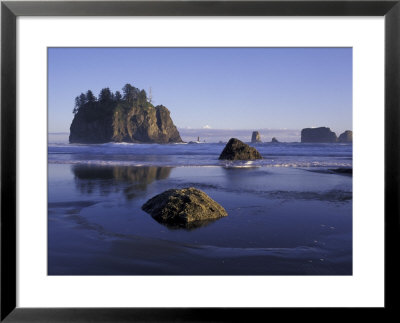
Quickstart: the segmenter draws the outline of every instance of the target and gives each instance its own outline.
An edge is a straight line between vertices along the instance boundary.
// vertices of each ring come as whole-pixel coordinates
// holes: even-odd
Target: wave
[[[264,143],[254,145],[265,159],[252,161],[221,161],[217,159],[224,147],[224,143],[213,143],[191,144],[187,143],[169,144],[108,143],[91,145],[81,144],[67,144],[51,144],[48,148],[48,163],[84,164],[146,166],[220,166],[238,168],[259,167],[263,166],[274,167],[352,167],[352,146],[340,144],[317,144],[283,143],[278,144]]]
[[[110,166],[152,166],[175,167],[214,167],[237,168],[248,168],[271,167],[294,168],[352,168],[352,162],[339,162],[331,161],[327,162],[315,161],[311,162],[287,161],[276,162],[263,160],[255,163],[249,164],[238,162],[227,162],[207,160],[203,161],[195,160],[172,160],[168,161],[156,160],[139,161],[129,160],[82,160],[60,159],[49,159],[48,164],[70,164],[87,165]]]

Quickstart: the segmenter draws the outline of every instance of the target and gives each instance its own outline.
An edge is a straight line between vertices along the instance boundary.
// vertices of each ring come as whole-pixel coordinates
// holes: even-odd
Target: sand
[[[229,168],[217,166],[209,167],[156,167],[100,166],[60,164],[49,164],[48,275],[352,275],[352,175],[306,168],[265,167]],[[140,209],[143,203],[153,196],[167,189],[189,187],[189,185],[201,189],[226,209],[228,216],[208,223],[192,230],[169,228],[156,221],[148,214]]]

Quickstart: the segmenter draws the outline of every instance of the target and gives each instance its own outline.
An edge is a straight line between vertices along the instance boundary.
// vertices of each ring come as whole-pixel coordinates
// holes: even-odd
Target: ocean
[[[251,143],[263,156],[263,160],[249,161],[221,161],[217,159],[225,146],[223,142],[198,142],[164,145],[150,144],[112,143],[91,145],[69,144],[65,134],[50,134],[48,148],[48,275],[352,275],[352,144]],[[170,228],[158,222],[140,208],[148,199],[168,189],[194,187],[202,190],[226,209],[228,216],[193,228]]]

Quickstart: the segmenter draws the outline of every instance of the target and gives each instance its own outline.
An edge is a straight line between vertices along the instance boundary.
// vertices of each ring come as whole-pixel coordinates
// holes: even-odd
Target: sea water
[[[191,166],[262,166],[291,167],[352,167],[352,144],[306,144],[297,142],[289,143],[258,143],[252,144],[262,155],[264,159],[247,162],[239,161],[232,162],[217,160],[226,143],[209,143],[195,142],[171,144],[149,144],[115,143],[93,144],[89,145],[81,144],[68,144],[66,136],[51,135],[49,139],[48,156],[49,163],[74,164],[118,165],[133,166],[168,166],[172,167]]]
[[[125,143],[110,143],[90,145],[68,143],[65,136],[49,136],[48,157],[48,243],[49,249],[48,274],[53,275],[306,275],[352,275],[352,172],[337,172],[352,167],[352,144],[257,143],[252,145],[263,155],[263,160],[230,162],[217,159],[226,143],[139,144]],[[202,190],[226,209],[228,216],[193,228],[170,228],[158,222],[140,208],[148,199],[169,188],[195,187]]]

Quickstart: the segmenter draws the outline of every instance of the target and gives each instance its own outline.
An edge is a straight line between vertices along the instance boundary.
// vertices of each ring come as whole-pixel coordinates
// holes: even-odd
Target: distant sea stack
[[[341,134],[340,135],[338,139],[338,142],[343,143],[352,143],[352,131],[348,130],[347,130]]]
[[[254,143],[256,143],[261,142],[261,138],[259,132],[257,131],[253,131],[252,136],[251,142]]]
[[[74,118],[70,127],[69,143],[94,143],[117,142],[152,143],[171,143],[182,142],[180,135],[170,116],[169,110],[163,105],[154,106],[144,90],[136,88],[129,84],[125,84],[122,95],[119,91],[112,93],[109,88],[102,89],[97,99],[90,90],[85,94],[83,93],[75,99]]]
[[[279,142],[274,136],[271,141],[271,143],[279,143]]]
[[[304,143],[333,143],[337,142],[337,137],[335,133],[330,130],[330,128],[326,127],[319,127],[317,128],[308,128],[302,129],[301,134],[301,142]]]
[[[255,148],[250,146],[235,138],[231,138],[218,158],[221,160],[249,160],[262,159],[261,155]]]

